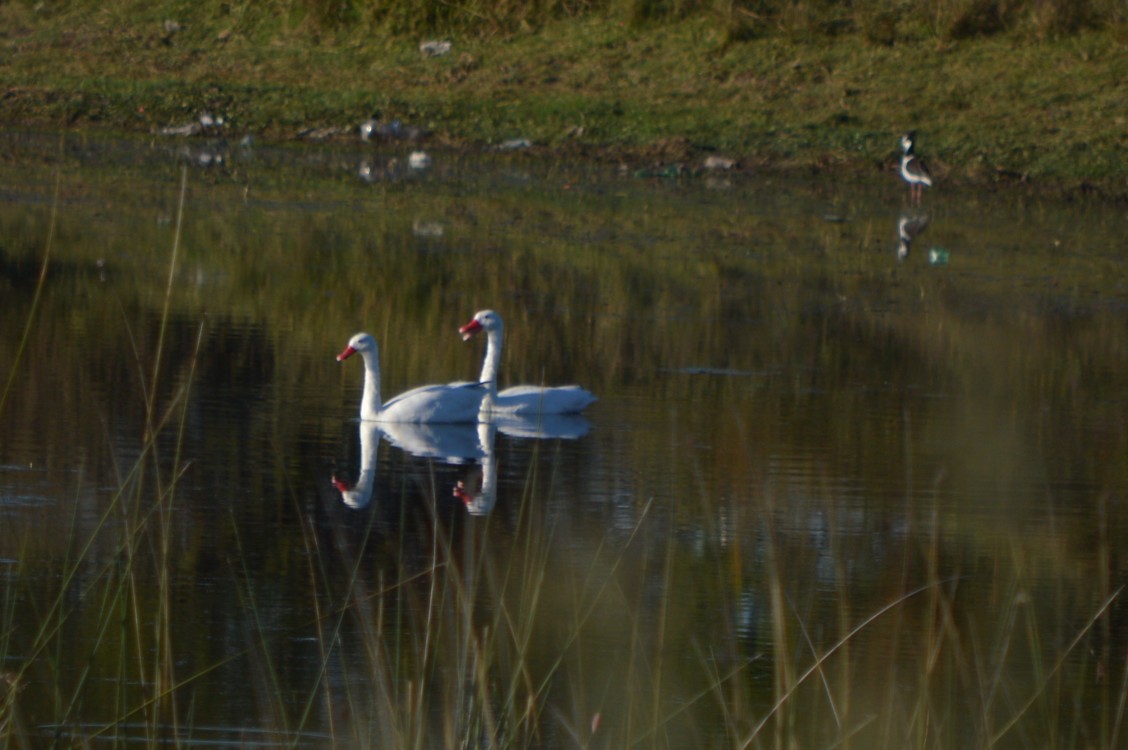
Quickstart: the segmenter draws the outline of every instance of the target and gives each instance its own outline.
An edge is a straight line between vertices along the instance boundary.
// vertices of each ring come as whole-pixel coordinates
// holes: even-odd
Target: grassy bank
[[[437,142],[470,148],[522,137],[554,153],[582,153],[642,163],[693,163],[712,151],[737,159],[743,167],[891,171],[897,158],[897,133],[910,128],[920,131],[920,149],[943,183],[1022,181],[1068,189],[1091,188],[1120,197],[1128,193],[1123,168],[1127,122],[1122,100],[1128,26],[1117,3],[915,1],[884,11],[882,3],[762,3],[521,5],[317,3],[150,3],[121,0],[108,4],[0,4],[2,123],[8,127],[98,128],[155,133],[208,111],[224,117],[226,136],[290,140],[309,128],[339,128],[337,139],[356,139],[356,124],[372,114],[426,127]],[[452,51],[436,58],[419,53],[419,41],[434,38],[452,41]]]

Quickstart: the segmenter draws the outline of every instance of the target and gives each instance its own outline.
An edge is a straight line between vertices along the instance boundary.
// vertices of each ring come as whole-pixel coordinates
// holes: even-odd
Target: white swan
[[[481,404],[482,419],[488,419],[492,416],[514,415],[518,416],[538,414],[576,414],[598,399],[590,392],[577,385],[551,387],[527,385],[516,386],[497,392],[497,378],[502,348],[503,326],[500,316],[492,310],[483,310],[475,314],[471,321],[458,330],[465,341],[481,330],[485,330],[487,335],[487,346],[479,382],[487,387],[487,393]]]
[[[380,396],[380,374],[378,349],[375,339],[367,333],[358,333],[351,338],[347,346],[336,358],[340,362],[356,354],[361,354],[365,368],[364,390],[360,410],[360,419],[364,421],[426,423],[476,423],[486,389],[479,384],[426,385],[410,390],[381,405]]]

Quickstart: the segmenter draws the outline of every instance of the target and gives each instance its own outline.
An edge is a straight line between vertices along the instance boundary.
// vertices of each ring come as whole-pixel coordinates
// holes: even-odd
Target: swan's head
[[[500,316],[495,312],[491,310],[482,310],[475,314],[471,321],[459,328],[459,331],[464,341],[470,339],[473,335],[482,330],[489,332],[502,330],[502,322]]]
[[[900,141],[902,149],[906,154],[913,149],[913,145],[915,140],[915,131],[910,131],[902,134]]]
[[[364,333],[358,333],[351,338],[346,347],[336,358],[338,362],[343,361],[348,358],[357,353],[364,353],[368,351],[373,351],[377,348],[375,340],[370,334]]]

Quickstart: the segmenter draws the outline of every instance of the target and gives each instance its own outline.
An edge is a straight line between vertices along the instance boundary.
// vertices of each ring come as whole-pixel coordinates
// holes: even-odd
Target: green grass
[[[471,148],[521,136],[553,151],[640,162],[692,161],[707,151],[722,151],[753,167],[871,171],[890,167],[897,155],[897,134],[909,128],[920,130],[920,148],[944,182],[1024,181],[1067,188],[1089,186],[1122,196],[1125,118],[1119,98],[1128,21],[1120,4],[1098,0],[995,3],[988,0],[921,0],[887,8],[885,3],[655,3],[651,2],[528,4],[428,3],[410,14],[407,3],[147,4],[121,0],[108,5],[8,3],[0,6],[0,41],[9,63],[0,69],[5,98],[2,119],[8,125],[150,131],[189,120],[205,110],[227,117],[230,134],[287,140],[306,127],[354,126],[373,113],[433,128],[440,142]],[[451,38],[455,49],[445,57],[423,58],[415,47],[422,38]],[[166,19],[181,24],[179,32],[166,31]]]

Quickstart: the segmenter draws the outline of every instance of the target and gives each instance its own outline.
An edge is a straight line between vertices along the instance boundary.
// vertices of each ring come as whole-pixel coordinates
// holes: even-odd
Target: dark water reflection
[[[10,697],[0,718],[30,737],[118,737],[274,744],[457,745],[494,737],[504,745],[713,747],[851,744],[870,747],[1081,744],[1115,746],[1125,675],[1123,604],[1128,383],[1128,296],[1122,207],[937,189],[926,198],[927,224],[906,240],[905,196],[896,178],[858,186],[759,178],[646,180],[609,168],[435,156],[429,171],[406,170],[404,154],[285,148],[226,151],[203,166],[197,145],[7,136],[0,140],[0,379],[12,381],[0,409],[0,566],[5,588],[0,647]],[[386,395],[420,383],[476,378],[482,344],[460,342],[456,327],[484,306],[501,310],[507,322],[504,382],[582,383],[601,398],[574,423],[385,431],[356,422],[361,374],[333,360],[353,332],[369,329],[380,341]],[[181,165],[190,164],[182,237],[169,287]],[[57,204],[48,277],[37,303],[34,290]]]

